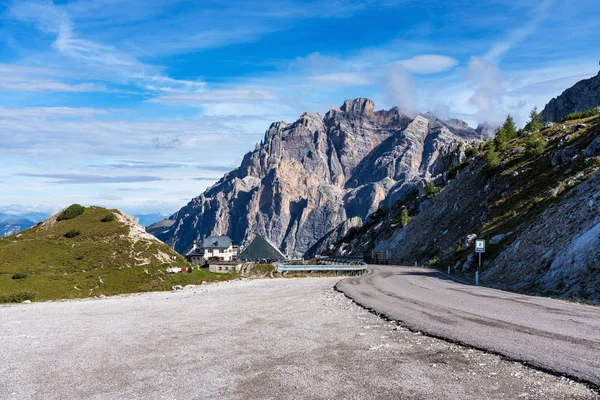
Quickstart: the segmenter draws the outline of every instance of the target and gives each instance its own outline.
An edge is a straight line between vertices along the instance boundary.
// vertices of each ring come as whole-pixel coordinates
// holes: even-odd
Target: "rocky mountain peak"
[[[317,113],[303,113],[294,123],[274,122],[267,130],[264,141],[251,152],[246,154],[240,166],[168,219],[147,228],[160,239],[168,242],[181,252],[185,252],[197,238],[206,235],[228,235],[237,243],[242,244],[255,235],[262,235],[276,244],[283,252],[300,255],[327,234],[348,219],[356,218],[364,220],[381,205],[400,197],[421,180],[442,173],[462,157],[448,155],[446,149],[459,142],[477,137],[477,132],[471,128],[441,121],[432,115],[410,118],[397,108],[375,112],[373,100],[362,98],[345,101],[340,108],[334,108],[323,117]]]
[[[345,100],[343,105],[340,108],[340,110],[347,113],[360,115],[364,114],[366,115],[370,115],[374,113],[374,103],[372,100],[365,98],[357,98],[355,99]]]

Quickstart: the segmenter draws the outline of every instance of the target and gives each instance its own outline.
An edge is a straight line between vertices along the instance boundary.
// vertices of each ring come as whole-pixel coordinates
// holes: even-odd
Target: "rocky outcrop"
[[[480,134],[459,121],[444,122],[429,114],[411,118],[396,108],[375,112],[374,102],[367,99],[346,100],[340,108],[333,108],[323,117],[315,113],[304,113],[295,123],[276,122],[269,127],[261,144],[243,158],[241,165],[169,218],[149,227],[149,231],[181,252],[186,251],[196,239],[208,235],[226,234],[239,244],[258,234],[267,238],[280,247],[284,253],[300,255],[345,221],[354,218],[363,220],[380,206],[402,197],[410,187],[423,179],[433,179],[460,160],[460,143],[479,140]]]
[[[600,304],[600,171],[575,188],[558,202],[550,207],[517,235],[515,239],[494,261],[481,278],[494,283],[496,287],[528,292],[547,293],[561,293],[561,297]]]
[[[346,236],[352,229],[356,229],[362,225],[362,221],[358,216],[347,220],[342,223],[337,227],[329,232],[325,235],[304,253],[304,257],[309,258],[315,257],[316,255],[323,254],[329,250],[333,249],[338,241]]]
[[[594,77],[580,81],[572,87],[566,90],[559,96],[551,100],[545,107],[541,113],[541,119],[543,122],[552,121],[556,122],[560,121],[566,116],[571,113],[579,111],[585,111],[600,106],[600,73]]]

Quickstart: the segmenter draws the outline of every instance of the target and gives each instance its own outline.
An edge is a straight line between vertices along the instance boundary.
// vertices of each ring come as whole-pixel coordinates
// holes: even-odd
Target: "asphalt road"
[[[387,266],[372,266],[372,273],[361,277],[340,281],[336,288],[363,306],[374,310],[413,329],[438,337],[490,351],[558,373],[578,378],[600,387],[600,308],[551,299],[521,295],[488,288],[462,284],[435,270],[415,267]]]
[[[332,288],[339,278],[299,278],[224,282],[191,287],[175,292],[150,293],[85,300],[9,305],[0,305],[0,399],[219,399],[408,399],[600,399],[599,395],[581,384],[538,371],[500,357],[413,332],[371,314]]]

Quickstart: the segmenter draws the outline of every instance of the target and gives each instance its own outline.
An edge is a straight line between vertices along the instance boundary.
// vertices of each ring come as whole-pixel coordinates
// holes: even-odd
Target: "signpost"
[[[476,239],[475,244],[475,250],[479,255],[479,264],[478,269],[476,272],[476,285],[479,285],[479,274],[481,267],[481,256],[485,251],[485,240],[481,239]]]

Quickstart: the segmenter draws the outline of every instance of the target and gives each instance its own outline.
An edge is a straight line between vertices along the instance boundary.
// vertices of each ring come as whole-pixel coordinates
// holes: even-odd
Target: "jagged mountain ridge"
[[[429,113],[411,118],[396,108],[376,112],[372,100],[361,98],[347,101],[339,108],[333,108],[323,117],[316,113],[304,113],[295,123],[275,122],[269,127],[261,144],[244,156],[241,165],[169,218],[149,226],[147,230],[180,252],[186,251],[197,238],[207,235],[226,234],[238,243],[244,243],[257,234],[265,236],[287,253],[303,254],[309,247],[346,220],[358,217],[363,220],[383,204],[391,204],[421,180],[434,178],[463,159],[461,143],[479,140],[482,133],[468,127],[463,121],[442,121]]]

